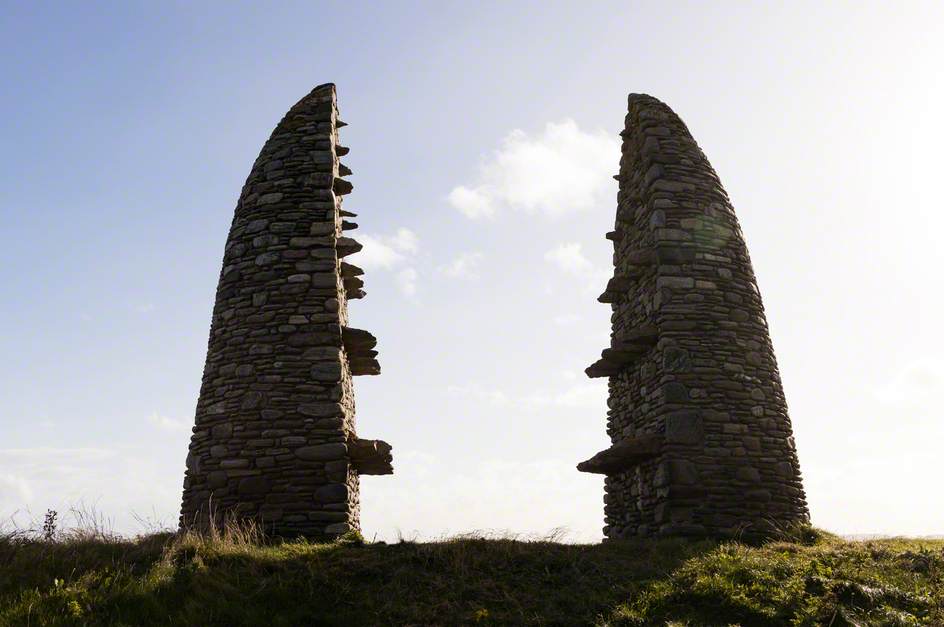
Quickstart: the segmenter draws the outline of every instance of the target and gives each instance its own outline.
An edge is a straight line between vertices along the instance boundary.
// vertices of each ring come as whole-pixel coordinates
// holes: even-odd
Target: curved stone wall
[[[651,96],[634,94],[629,96],[620,164],[618,204],[615,229],[606,236],[614,242],[615,275],[599,299],[613,306],[611,345],[587,371],[590,377],[609,377],[608,433],[614,446],[577,466],[584,471],[605,474],[605,535],[610,538],[661,535],[771,535],[793,523],[809,520],[787,408],[760,296],[743,236],[732,206],[713,169],[679,117],[667,106]]]
[[[329,83],[317,87],[284,116],[261,151],[242,190],[229,233],[214,306],[207,356],[187,462],[180,526],[204,528],[231,518],[255,520],[268,532],[288,536],[333,536],[359,528],[359,474],[389,474],[392,470],[389,444],[356,437],[352,374],[379,374],[373,335],[348,326],[347,300],[364,297],[361,269],[342,260],[361,247],[344,233],[358,226],[346,219],[355,215],[342,209],[342,197],[353,189],[344,178],[351,171],[338,159],[349,151],[339,143],[338,130],[345,124],[339,120],[335,86]]]

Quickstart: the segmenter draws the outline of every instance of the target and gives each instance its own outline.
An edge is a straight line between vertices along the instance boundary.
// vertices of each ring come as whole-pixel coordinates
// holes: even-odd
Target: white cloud
[[[418,239],[415,233],[405,227],[401,227],[397,231],[389,240],[394,248],[399,251],[406,253],[415,254],[418,249]]]
[[[944,391],[944,363],[925,360],[912,363],[898,373],[885,385],[875,390],[874,395],[880,401],[887,404],[927,413],[934,411],[937,405],[936,401]],[[937,410],[939,418],[940,410]]]
[[[188,432],[192,429],[189,421],[176,419],[153,412],[148,418],[148,422],[162,430],[173,432]]]
[[[587,294],[598,293],[602,291],[612,274],[612,268],[598,268],[583,254],[581,244],[574,242],[559,245],[555,248],[545,253],[544,259],[568,275],[580,279],[584,290]]]
[[[450,204],[471,219],[490,218],[503,208],[557,217],[568,213],[584,211],[597,205],[613,192],[615,185],[611,175],[618,167],[620,146],[619,140],[602,131],[590,133],[581,130],[572,118],[546,124],[543,132],[533,137],[518,128],[508,134],[491,157],[481,164],[477,183],[457,186],[447,195]]]
[[[356,257],[356,263],[366,270],[379,269],[391,269],[402,263],[410,256],[415,255],[418,250],[418,237],[409,229],[401,227],[393,235],[383,235],[375,236],[367,234],[360,235],[357,239],[363,247]]]
[[[416,285],[418,274],[416,270],[410,267],[411,268],[406,268],[399,272],[396,277],[396,283],[401,292],[407,296],[411,296],[415,295],[417,290]]]
[[[365,269],[388,269],[394,267],[404,259],[404,256],[381,238],[376,238],[369,235],[365,234],[358,237],[358,240],[363,246],[362,250],[357,253],[356,260],[358,265]]]
[[[470,189],[461,185],[454,188],[450,193],[447,198],[450,203],[467,217],[471,219],[486,218],[491,218],[495,213],[495,208],[490,198],[483,189]]]
[[[408,228],[400,227],[392,235],[381,235],[373,236],[365,233],[357,238],[364,248],[356,255],[354,263],[366,270],[396,270],[402,267],[394,277],[395,284],[402,293],[408,296],[416,295],[418,273],[416,269],[408,265],[415,257],[419,250],[419,240],[415,233]]]
[[[545,253],[545,260],[552,263],[568,274],[577,275],[583,275],[593,271],[593,265],[582,253],[582,244],[576,243],[561,244],[555,248]]]
[[[482,252],[467,252],[459,254],[452,262],[447,265],[440,268],[440,271],[447,276],[455,278],[473,279],[478,279],[479,277],[477,270],[480,263],[484,256]]]

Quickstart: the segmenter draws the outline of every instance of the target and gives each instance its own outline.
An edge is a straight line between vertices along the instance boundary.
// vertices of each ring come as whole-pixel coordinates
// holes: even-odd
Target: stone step
[[[342,258],[360,251],[364,246],[352,238],[346,237],[338,237],[336,243],[337,257]]]
[[[342,342],[345,349],[349,354],[356,354],[360,351],[373,349],[377,343],[377,338],[369,332],[365,330],[349,327],[341,327]]]
[[[371,440],[358,438],[348,443],[348,450],[352,465],[360,475],[384,475],[393,474],[392,459],[392,446],[383,440]]]
[[[646,435],[637,437],[624,439],[577,465],[577,471],[598,474],[610,475],[629,470],[644,461],[657,457],[661,452],[664,437],[660,435]]]
[[[353,190],[353,184],[341,178],[335,178],[333,185],[333,191],[338,195],[345,195],[351,193]]]
[[[375,359],[371,358],[356,358],[350,360],[349,364],[352,376],[361,376],[366,375],[371,376],[380,374],[381,370],[379,362]]]
[[[347,278],[360,276],[364,275],[364,271],[359,267],[355,265],[345,262],[340,262],[340,273],[343,278]]]
[[[653,324],[644,324],[625,333],[618,339],[611,340],[611,347],[603,350],[600,359],[585,370],[588,377],[593,378],[609,377],[618,374],[648,352],[658,341],[658,330]]]

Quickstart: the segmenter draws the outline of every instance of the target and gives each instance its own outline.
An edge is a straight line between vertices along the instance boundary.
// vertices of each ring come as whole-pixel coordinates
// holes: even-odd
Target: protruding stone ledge
[[[346,237],[339,237],[336,242],[336,248],[338,257],[342,258],[358,252],[363,249],[363,245],[352,238]]]
[[[339,156],[345,156],[350,152],[350,148],[337,144],[335,147],[335,153]]]
[[[606,233],[606,239],[616,242],[622,240],[625,234],[621,229],[617,229]]]
[[[353,171],[349,167],[342,163],[338,163],[338,170],[339,176],[348,176],[353,174]]]
[[[356,217],[359,215],[356,213],[341,209],[339,213],[341,217]]]
[[[392,446],[383,440],[370,440],[358,438],[349,443],[348,448],[352,466],[360,475],[386,475],[393,474],[392,457]]]
[[[374,349],[377,342],[376,338],[370,333],[364,330],[347,327],[342,327],[342,341],[348,356],[349,365],[352,375],[356,376],[367,375],[380,375],[380,365],[376,358],[377,353]]]
[[[610,348],[603,350],[600,359],[585,370],[588,377],[593,378],[615,376],[637,360],[654,346],[658,340],[658,330],[653,324],[645,324],[625,333],[621,339],[613,341]]]
[[[622,299],[625,293],[631,288],[634,281],[634,276],[615,276],[609,280],[603,293],[597,298],[598,302],[605,303],[615,303]]]
[[[353,185],[352,183],[341,178],[335,178],[333,184],[333,191],[337,194],[342,196],[351,193],[353,190]]]
[[[364,275],[364,271],[359,267],[353,264],[345,262],[340,262],[340,271],[342,278],[347,278],[356,277]]]
[[[356,354],[367,350],[371,350],[377,345],[377,339],[369,332],[365,330],[349,327],[342,327],[342,340],[345,350],[350,354]]]
[[[375,376],[381,374],[381,368],[379,363],[375,358],[367,357],[362,358],[354,358],[350,359],[349,364],[352,376]]]
[[[343,285],[345,290],[346,296],[348,300],[362,299],[367,293],[362,289],[364,285],[364,281],[358,277],[350,277],[343,280]]]
[[[600,303],[613,303],[619,301],[631,287],[634,280],[645,268],[657,263],[656,251],[652,248],[644,248],[626,252],[623,258],[627,265],[622,275],[613,277],[608,283],[603,293],[597,298]]]
[[[343,220],[341,225],[342,231],[354,230],[359,228],[359,224],[345,220]]]
[[[605,450],[598,453],[589,459],[578,464],[576,469],[581,472],[610,475],[629,470],[647,460],[657,457],[661,452],[664,439],[662,435],[645,435],[639,437],[623,439]]]

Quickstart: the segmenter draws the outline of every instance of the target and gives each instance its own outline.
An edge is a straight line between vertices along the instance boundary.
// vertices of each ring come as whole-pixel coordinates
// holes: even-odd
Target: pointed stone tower
[[[586,372],[591,377],[609,377],[608,432],[613,445],[577,466],[580,471],[605,474],[605,534],[607,538],[674,535],[769,536],[792,524],[808,522],[808,512],[787,408],[759,292],[746,247],[734,210],[717,176],[681,119],[666,105],[648,95],[631,94],[623,137],[615,231],[606,234],[614,243],[615,274],[599,300],[612,306],[611,345]]]
[[[380,374],[373,335],[348,325],[347,300],[364,297],[361,269],[342,260],[362,247],[344,233],[358,226],[344,218],[356,217],[342,208],[342,197],[354,188],[343,177],[352,172],[338,160],[349,151],[338,142],[339,118],[334,84],[320,85],[290,109],[271,135],[254,164],[240,196],[227,241],[211,325],[208,351],[184,480],[181,526],[203,528],[233,518],[254,520],[270,533],[284,536],[329,537],[359,529],[359,474],[392,474],[390,446],[384,442],[357,438],[352,376]]]

